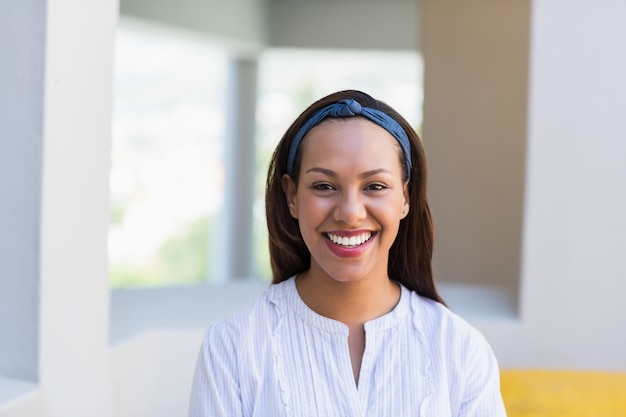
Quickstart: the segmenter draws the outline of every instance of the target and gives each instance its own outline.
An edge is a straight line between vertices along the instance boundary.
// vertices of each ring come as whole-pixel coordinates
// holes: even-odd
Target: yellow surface
[[[508,417],[626,417],[626,374],[620,373],[585,372],[541,370],[502,370],[501,375],[501,389],[507,411]]]

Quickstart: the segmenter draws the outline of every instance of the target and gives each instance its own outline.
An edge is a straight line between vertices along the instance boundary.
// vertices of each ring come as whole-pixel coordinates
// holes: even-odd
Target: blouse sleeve
[[[459,417],[506,417],[506,413],[501,395],[500,386],[499,369],[495,356],[488,343],[480,333],[476,332],[470,343],[470,347],[467,358],[467,368],[466,381],[463,388],[463,395],[460,408]]]
[[[193,381],[189,409],[189,417],[234,417],[243,416],[240,392],[236,353],[232,339],[229,335],[226,326],[213,324],[206,332],[198,358]]]

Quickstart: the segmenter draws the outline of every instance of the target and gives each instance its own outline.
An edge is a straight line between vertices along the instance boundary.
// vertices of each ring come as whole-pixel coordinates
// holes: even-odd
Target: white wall
[[[109,217],[108,186],[112,99],[113,50],[118,13],[117,0],[83,0],[79,1],[47,0],[44,120],[44,141],[41,244],[40,388],[43,416],[110,416],[110,402],[108,344],[109,299],[106,249]]]
[[[33,327],[37,335],[26,345],[21,335],[9,335],[3,341],[27,352],[34,348],[34,358],[29,359],[39,372],[31,388],[18,380],[3,377],[0,413],[4,415],[81,416],[111,416],[108,333],[109,299],[106,249],[109,213],[108,204],[108,184],[111,123],[113,51],[118,10],[116,0],[69,1],[49,0],[45,2],[27,2],[25,6],[3,5],[3,30],[9,30],[8,42],[3,44],[3,60],[14,62],[7,72],[1,72],[2,83],[10,88],[3,97],[2,107],[10,108],[15,120],[6,119],[9,135],[3,142],[2,156],[10,170],[9,197],[15,197],[20,207],[2,211],[2,220],[24,225],[25,238],[11,233],[2,235],[2,244],[14,247],[18,262],[24,262],[36,271],[36,279],[31,279],[29,269],[14,268],[14,276],[2,276],[2,283],[38,282],[39,290],[29,285],[21,288],[28,299],[22,304],[24,293],[14,300],[20,305],[7,304],[13,317],[2,317],[2,325],[18,323],[35,315],[22,329],[27,336]],[[33,171],[24,176],[15,166]]]
[[[522,318],[527,325],[527,355],[521,362],[538,366],[563,366],[601,368],[626,371],[626,306],[623,299],[626,292],[626,265],[623,259],[626,248],[626,139],[624,125],[624,110],[626,106],[626,28],[623,23],[626,15],[626,3],[610,0],[590,2],[584,0],[566,1],[535,0],[532,9],[527,178],[525,214],[523,268]]]
[[[141,416],[162,417],[186,415],[195,363],[204,331],[183,330],[177,331],[160,330],[162,331],[149,331],[138,336],[113,348],[111,356],[111,377],[113,400],[111,417],[134,417]]]

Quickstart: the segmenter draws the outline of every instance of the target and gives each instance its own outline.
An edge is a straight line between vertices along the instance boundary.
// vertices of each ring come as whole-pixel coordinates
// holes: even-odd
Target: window
[[[223,201],[223,177],[224,89],[226,74],[226,58],[223,52],[205,41],[174,33],[123,25],[118,32],[116,50],[113,146],[110,177],[111,215],[109,238],[110,280],[111,287],[153,286],[192,283],[210,280],[214,223]]]

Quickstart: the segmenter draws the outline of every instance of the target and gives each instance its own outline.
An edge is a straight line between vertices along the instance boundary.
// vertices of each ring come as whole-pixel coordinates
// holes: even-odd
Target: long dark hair
[[[290,214],[285,195],[282,186],[282,177],[287,171],[287,163],[289,150],[295,135],[302,125],[319,109],[343,99],[354,99],[363,106],[382,111],[399,123],[406,133],[410,141],[412,165],[409,184],[410,209],[408,214],[400,223],[398,234],[389,252],[388,276],[419,294],[444,304],[436,289],[432,273],[433,235],[433,223],[426,195],[426,165],[424,149],[417,134],[404,118],[388,105],[362,92],[354,90],[347,90],[331,94],[315,102],[302,113],[287,130],[274,151],[269,168],[266,186],[265,204],[273,283],[279,283],[310,268],[311,256],[300,233],[298,222]],[[301,155],[296,155],[292,178],[297,185],[299,175]],[[409,176],[403,163],[405,181]]]

